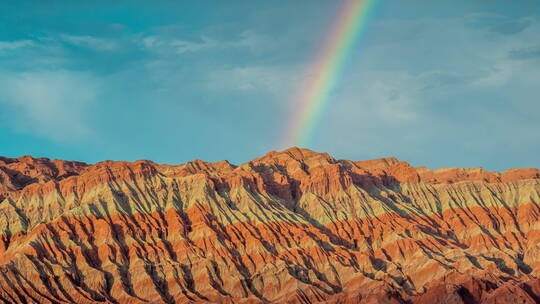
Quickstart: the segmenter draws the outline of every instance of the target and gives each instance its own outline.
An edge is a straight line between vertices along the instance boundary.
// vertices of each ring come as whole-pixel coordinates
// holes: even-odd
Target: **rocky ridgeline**
[[[28,157],[0,159],[0,301],[7,303],[382,303],[538,303],[540,299],[540,171],[536,169],[514,169],[499,173],[476,169],[437,169],[417,168],[393,158],[364,161],[337,160],[328,154],[294,148],[281,152],[273,152],[237,167],[225,161],[213,163],[196,160],[182,165],[159,165],[149,161],[84,163]]]

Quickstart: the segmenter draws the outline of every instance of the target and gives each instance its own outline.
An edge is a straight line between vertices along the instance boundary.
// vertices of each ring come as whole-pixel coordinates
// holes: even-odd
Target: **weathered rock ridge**
[[[179,165],[159,165],[150,161],[122,162],[105,161],[96,164],[28,157],[0,159],[0,301],[7,303],[392,303],[540,303],[540,171],[536,169],[514,169],[499,173],[476,169],[439,169],[415,168],[394,158],[365,161],[338,160],[327,154],[293,148],[282,152],[274,152],[238,166],[225,161],[213,163],[197,160]]]

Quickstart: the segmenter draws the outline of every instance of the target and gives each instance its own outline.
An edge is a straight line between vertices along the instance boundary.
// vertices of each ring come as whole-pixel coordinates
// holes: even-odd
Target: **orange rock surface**
[[[540,171],[536,169],[513,169],[501,173],[475,169],[437,169],[417,168],[393,158],[364,161],[337,160],[328,154],[293,148],[282,152],[274,152],[238,166],[225,161],[213,163],[197,160],[179,165],[159,165],[150,161],[122,162],[107,161],[94,164],[30,157],[0,158],[0,300],[4,303],[389,303],[540,303]]]

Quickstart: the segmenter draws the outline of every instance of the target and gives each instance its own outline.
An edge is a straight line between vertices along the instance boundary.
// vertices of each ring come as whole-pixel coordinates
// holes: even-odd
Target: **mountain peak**
[[[255,160],[259,161],[273,159],[290,159],[302,162],[313,160],[324,160],[330,162],[335,162],[335,160],[332,156],[325,152],[317,152],[306,148],[292,147],[282,151],[273,151],[266,154],[262,157]]]
[[[148,161],[106,161],[91,165],[74,162],[27,157],[18,159],[0,158],[0,286],[0,297],[4,302],[75,303],[105,302],[118,303],[297,303],[356,303],[360,299],[373,303],[438,303],[450,298],[459,303],[495,303],[501,296],[506,302],[535,303],[540,294],[540,260],[538,241],[540,177],[539,169],[516,169],[498,173],[475,168],[430,170],[424,167],[416,168],[393,157],[362,161],[336,160],[328,154],[294,147],[280,152],[272,152],[237,167],[226,161],[210,162],[195,160],[179,165],[161,165]]]

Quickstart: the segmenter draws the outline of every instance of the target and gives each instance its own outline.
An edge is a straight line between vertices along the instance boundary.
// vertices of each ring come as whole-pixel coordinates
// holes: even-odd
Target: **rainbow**
[[[292,114],[286,125],[286,130],[280,144],[282,147],[299,146],[305,147],[310,143],[314,132],[323,112],[330,100],[330,92],[334,89],[342,74],[346,61],[354,47],[355,43],[366,29],[370,14],[378,0],[344,0],[343,5],[320,51],[317,55],[313,64],[308,71],[309,75],[314,75],[312,79],[302,86],[293,100]]]

